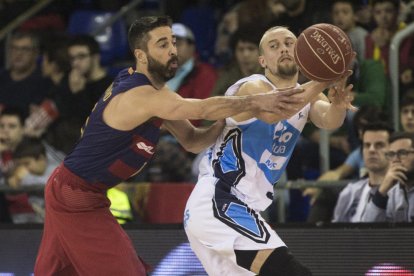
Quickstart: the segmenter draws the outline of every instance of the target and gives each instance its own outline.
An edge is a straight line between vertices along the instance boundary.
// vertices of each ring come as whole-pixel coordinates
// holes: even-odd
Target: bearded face
[[[277,74],[281,76],[283,78],[290,78],[296,75],[298,71],[297,65],[294,63],[287,63],[287,64],[278,62],[280,63],[277,64]]]
[[[151,56],[151,55],[147,54],[148,64],[148,71],[153,77],[154,78],[160,81],[165,82],[169,80],[174,77],[177,70],[176,66],[172,66],[172,63],[177,63],[178,61],[177,56],[172,56],[170,60],[168,61],[166,65],[163,64]]]

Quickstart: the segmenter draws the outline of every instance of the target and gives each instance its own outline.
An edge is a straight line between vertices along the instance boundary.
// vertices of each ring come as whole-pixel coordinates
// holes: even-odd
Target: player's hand
[[[351,84],[344,89],[338,88],[340,87],[335,86],[329,89],[328,94],[328,98],[331,102],[334,105],[341,108],[348,109],[352,111],[357,111],[357,108],[352,105],[352,102],[354,98],[354,94],[352,91],[353,85]]]
[[[287,88],[275,90],[264,94],[258,94],[260,102],[259,102],[258,106],[261,112],[268,112],[273,113],[280,116],[284,118],[289,118],[295,114],[303,107],[304,101],[299,95],[305,90],[301,88]]]

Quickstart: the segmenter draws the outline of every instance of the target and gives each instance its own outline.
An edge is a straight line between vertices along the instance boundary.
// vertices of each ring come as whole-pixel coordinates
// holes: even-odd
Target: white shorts
[[[199,179],[187,203],[184,215],[184,225],[191,247],[203,265],[209,275],[217,276],[232,275],[255,275],[255,274],[237,265],[236,258],[234,250],[254,250],[271,249],[286,246],[277,234],[264,220],[258,213],[250,209],[239,201],[230,198],[220,199],[215,198],[215,184],[217,179],[213,177],[204,177]]]

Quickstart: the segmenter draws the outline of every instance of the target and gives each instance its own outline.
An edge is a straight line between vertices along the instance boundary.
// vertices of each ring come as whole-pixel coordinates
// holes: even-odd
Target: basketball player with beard
[[[320,93],[295,114],[289,118],[281,120],[273,114],[266,112],[254,113],[248,110],[227,118],[225,128],[200,163],[200,172],[197,184],[188,201],[184,215],[184,226],[192,248],[200,260],[209,275],[276,275],[280,276],[311,275],[310,270],[298,262],[289,252],[285,244],[271,227],[264,221],[259,212],[264,210],[272,203],[274,196],[274,186],[278,181],[284,170],[302,130],[309,119],[317,126],[326,129],[337,129],[343,122],[348,108],[353,108],[351,95],[352,85],[344,86],[349,72],[329,90],[330,103],[324,94]],[[293,58],[296,36],[285,27],[272,27],[264,33],[259,46],[260,51],[259,62],[265,70],[264,75],[255,74],[238,81],[227,90],[226,96],[242,96],[253,95],[259,92],[298,86],[298,68]],[[316,82],[310,82],[301,86],[306,90],[308,86],[313,86]]]
[[[218,120],[244,112],[252,116],[263,113],[281,119],[288,118],[297,112],[312,98],[320,92],[326,85],[316,84],[302,89],[292,88],[274,91],[270,85],[260,94],[229,97],[214,97],[206,99],[185,99],[168,89],[165,82],[174,76],[177,68],[177,53],[175,37],[171,29],[171,20],[167,17],[142,17],[131,25],[129,32],[129,44],[136,60],[136,66],[121,71],[96,104],[81,130],[81,137],[72,151],[52,174],[48,181],[45,191],[46,212],[43,236],[35,266],[35,275],[146,275],[146,267],[137,255],[131,241],[112,215],[109,209],[110,203],[106,195],[107,190],[141,171],[153,155],[158,139],[161,126],[170,131],[187,150],[197,153],[213,143],[224,127],[223,121],[219,121],[208,129],[194,128],[187,119],[197,119]],[[290,58],[279,62],[288,63],[292,61]],[[341,111],[346,108],[338,107]]]

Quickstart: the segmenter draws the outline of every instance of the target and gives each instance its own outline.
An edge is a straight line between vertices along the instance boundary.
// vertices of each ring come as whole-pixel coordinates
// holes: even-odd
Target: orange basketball
[[[299,35],[295,48],[295,60],[299,68],[303,75],[312,80],[323,82],[332,81],[338,79],[348,69],[353,57],[353,52],[352,45],[348,37],[340,28],[330,24],[321,23],[310,26]]]

